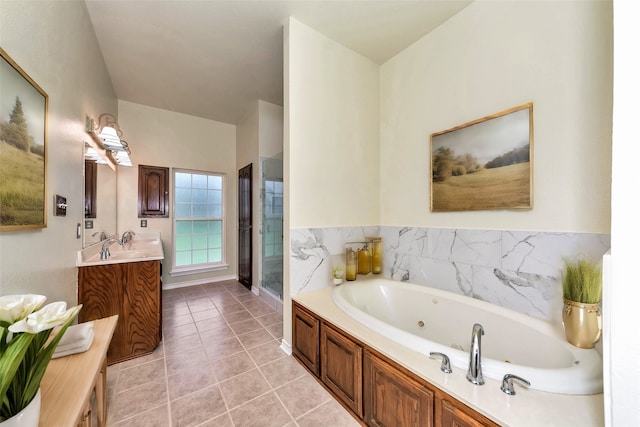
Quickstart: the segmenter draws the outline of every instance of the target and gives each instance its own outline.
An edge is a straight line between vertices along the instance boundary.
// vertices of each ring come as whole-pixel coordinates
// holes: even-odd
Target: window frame
[[[173,188],[172,201],[172,259],[170,275],[177,276],[193,274],[227,269],[229,266],[227,262],[227,252],[226,231],[227,221],[226,192],[228,191],[227,184],[227,174],[223,172],[208,171],[179,168],[172,168],[172,190]],[[194,174],[220,177],[222,180],[221,209],[222,207],[221,217],[202,217],[176,218],[176,211],[177,206],[176,199],[176,175],[180,173]],[[221,251],[222,259],[218,262],[210,262],[199,264],[192,264],[181,266],[176,266],[177,254],[177,239],[176,234],[178,221],[210,221],[213,220],[221,220]]]

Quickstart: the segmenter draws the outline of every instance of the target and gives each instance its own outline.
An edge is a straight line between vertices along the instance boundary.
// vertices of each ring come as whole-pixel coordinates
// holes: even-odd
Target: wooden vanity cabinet
[[[78,302],[83,305],[78,317],[80,323],[111,316],[115,314],[119,316],[116,328],[107,353],[107,364],[113,364],[150,353],[156,348],[162,338],[161,311],[161,289],[160,272],[161,260],[144,261],[79,267],[78,278]]]
[[[497,425],[492,421],[463,404],[453,399],[442,393],[439,393],[443,395],[437,399],[436,414],[436,421],[438,426],[445,427],[492,427]]]
[[[362,347],[344,335],[323,322],[321,326],[320,348],[321,380],[348,408],[360,417],[363,417],[362,392]]]
[[[301,362],[316,376],[320,377],[320,350],[319,346],[320,322],[317,318],[294,302],[293,305],[292,328],[294,345],[292,351],[295,357]]]
[[[336,398],[358,418],[368,426],[383,427],[417,426],[422,427],[499,427],[495,423],[378,352],[334,325],[309,311],[293,300],[293,355],[314,374]]]
[[[396,368],[375,355],[371,351],[366,351],[364,357],[364,374],[365,406],[364,420],[367,425],[379,427],[410,426],[432,427],[434,423],[434,391],[400,371]]]

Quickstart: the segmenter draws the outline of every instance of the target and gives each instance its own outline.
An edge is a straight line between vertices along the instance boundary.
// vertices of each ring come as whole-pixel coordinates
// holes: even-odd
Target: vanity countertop
[[[160,233],[148,232],[150,233],[136,233],[131,240],[123,245],[114,242],[109,245],[110,256],[104,260],[100,258],[100,254],[104,241],[99,242],[77,252],[76,262],[76,266],[80,267],[121,263],[160,260],[164,260],[164,253]]]
[[[604,425],[604,402],[602,393],[593,395],[570,395],[542,392],[518,386],[516,395],[512,396],[507,395],[500,390],[500,382],[486,377],[484,386],[476,386],[466,380],[466,371],[453,367],[453,374],[446,374],[440,371],[440,361],[397,344],[351,318],[334,303],[331,296],[333,288],[326,288],[297,295],[291,298],[306,308],[410,370],[427,381],[500,425],[524,427],[553,426],[564,427],[577,426],[584,427]]]

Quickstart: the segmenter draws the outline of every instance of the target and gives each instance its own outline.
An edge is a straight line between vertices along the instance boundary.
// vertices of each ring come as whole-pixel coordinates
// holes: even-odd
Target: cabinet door
[[[320,343],[321,351],[321,378],[324,384],[339,397],[341,401],[361,418],[363,414],[362,401],[362,347],[345,336],[322,322]]]
[[[162,167],[139,165],[138,188],[138,218],[155,217],[169,217],[169,168]]]
[[[316,376],[320,376],[319,351],[319,339],[320,323],[318,319],[308,312],[300,307],[294,301],[293,306],[292,333],[293,331],[293,354],[299,360]]]
[[[152,352],[160,342],[161,314],[160,261],[145,261],[92,266],[80,268],[78,278],[79,285],[78,300],[83,306],[79,314],[79,321],[84,322],[98,319],[116,314],[119,316],[116,328],[107,353],[108,364],[112,364]]]
[[[457,401],[444,398],[439,400],[438,398],[440,414],[440,426],[445,427],[492,427],[497,425],[480,414]]]
[[[365,423],[370,426],[383,427],[407,426],[416,427],[433,427],[434,403],[434,395],[432,391],[374,355],[367,351],[364,357],[364,405],[365,409],[364,418]]]

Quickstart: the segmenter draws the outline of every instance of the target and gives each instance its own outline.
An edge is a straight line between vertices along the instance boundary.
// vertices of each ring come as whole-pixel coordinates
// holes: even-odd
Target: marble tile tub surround
[[[384,246],[383,277],[426,285],[476,298],[557,323],[561,323],[562,292],[560,280],[564,259],[584,255],[598,261],[610,249],[610,234],[490,230],[444,229],[435,228],[382,226],[378,227],[344,227],[291,229],[290,294],[294,295],[331,286],[331,255],[343,254],[345,242],[361,241],[367,236],[382,236]]]

